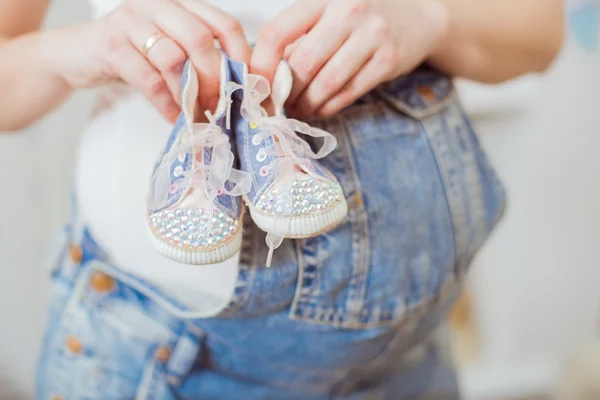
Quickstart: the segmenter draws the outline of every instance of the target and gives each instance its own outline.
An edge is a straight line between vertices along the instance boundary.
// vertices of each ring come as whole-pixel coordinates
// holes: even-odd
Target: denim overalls
[[[410,75],[382,85],[330,120],[309,121],[337,136],[339,145],[322,163],[335,174],[344,189],[350,212],[341,226],[321,236],[304,240],[286,240],[276,252],[271,269],[263,267],[267,252],[264,234],[246,217],[237,285],[229,306],[214,318],[202,319],[154,286],[120,270],[96,243],[76,213],[64,232],[66,243],[52,271],[53,291],[48,328],[38,371],[37,399],[79,400],[137,400],[214,399],[235,400],[416,399],[459,399],[453,367],[436,331],[459,294],[469,264],[504,212],[505,194],[461,108],[450,78],[424,66]]]

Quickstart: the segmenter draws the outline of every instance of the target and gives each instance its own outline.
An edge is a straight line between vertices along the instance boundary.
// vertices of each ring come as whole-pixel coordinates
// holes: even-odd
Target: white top
[[[115,265],[128,272],[156,284],[185,304],[208,316],[214,315],[229,302],[237,276],[238,256],[223,263],[209,266],[196,266],[181,264],[163,257],[151,246],[145,230],[146,197],[152,168],[159,152],[166,142],[172,128],[139,93],[133,92],[119,98],[90,122],[83,134],[77,158],[76,177],[76,191],[81,214],[99,244],[107,251]],[[241,21],[250,42],[254,42],[261,27],[294,0],[210,0],[223,10]],[[120,0],[90,0],[96,17],[102,16],[120,5]]]

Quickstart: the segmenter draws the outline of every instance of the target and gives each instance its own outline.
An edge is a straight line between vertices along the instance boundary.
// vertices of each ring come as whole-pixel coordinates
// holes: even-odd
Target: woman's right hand
[[[185,60],[189,57],[197,71],[199,79],[199,102],[203,109],[215,110],[219,96],[221,55],[214,43],[215,37],[230,57],[248,63],[251,51],[239,22],[219,9],[200,0],[125,0],[120,7],[103,18],[87,24],[57,31],[46,39],[56,38],[53,43],[44,47],[54,71],[73,88],[89,88],[121,79],[141,91],[161,114],[170,121],[175,121],[180,111],[181,74]],[[149,49],[147,57],[141,51],[149,37],[158,32],[165,35]]]

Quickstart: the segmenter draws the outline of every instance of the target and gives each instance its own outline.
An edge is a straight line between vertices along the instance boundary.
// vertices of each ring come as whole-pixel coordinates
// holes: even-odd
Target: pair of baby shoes
[[[319,235],[333,228],[343,220],[348,210],[341,187],[334,176],[317,161],[331,152],[337,145],[336,138],[329,133],[299,121],[285,118],[283,106],[291,90],[293,76],[286,62],[281,63],[275,76],[272,92],[268,81],[262,76],[250,74],[245,64],[231,60],[223,55],[221,67],[220,99],[215,114],[205,112],[207,122],[196,123],[195,108],[198,91],[198,78],[189,60],[184,67],[182,83],[182,112],[154,167],[148,197],[147,222],[152,243],[161,254],[180,262],[190,264],[211,264],[223,261],[235,255],[241,248],[241,221],[244,211],[241,200],[243,198],[256,225],[267,233],[267,244],[270,249],[266,265],[270,267],[272,254],[285,238],[304,238]],[[299,134],[319,139],[321,146],[316,152]],[[274,111],[268,113],[262,105],[268,99]]]

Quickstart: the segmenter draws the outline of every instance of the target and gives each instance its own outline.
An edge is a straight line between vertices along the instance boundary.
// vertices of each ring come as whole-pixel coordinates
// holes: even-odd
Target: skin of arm
[[[73,89],[97,87],[114,82],[124,82],[137,90],[169,121],[174,122],[179,114],[180,82],[183,65],[189,57],[198,74],[200,85],[198,101],[205,109],[214,110],[218,101],[221,57],[213,39],[218,38],[224,50],[233,58],[248,62],[251,51],[239,22],[213,5],[201,0],[124,0],[119,7],[101,18],[81,25],[38,32],[49,0],[16,0],[0,3],[0,95],[0,131],[17,131],[53,110],[67,98]],[[143,50],[145,42],[157,32],[164,34],[146,54]]]
[[[71,89],[69,85],[52,72],[45,56],[46,52],[58,51],[55,44],[60,41],[66,31],[58,31],[42,33],[38,31],[44,17],[48,4],[48,0],[20,0],[0,3],[0,131],[17,131],[43,116],[61,104],[71,94]]]
[[[439,0],[444,4],[447,11],[447,29],[442,42],[428,59],[431,64],[452,75],[486,83],[498,83],[518,76],[528,72],[542,72],[547,68],[559,52],[562,45],[564,32],[564,8],[562,0]]]

